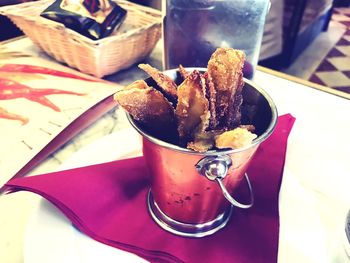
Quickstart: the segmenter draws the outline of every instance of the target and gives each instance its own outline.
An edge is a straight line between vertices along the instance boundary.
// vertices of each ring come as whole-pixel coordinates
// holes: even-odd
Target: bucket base
[[[149,190],[147,201],[148,209],[154,221],[163,229],[176,235],[187,237],[202,237],[207,236],[213,234],[225,226],[230,218],[232,211],[232,205],[223,213],[218,216],[213,220],[208,222],[197,224],[192,224],[184,223],[177,221],[173,219],[168,216],[162,211],[154,200],[151,190]]]

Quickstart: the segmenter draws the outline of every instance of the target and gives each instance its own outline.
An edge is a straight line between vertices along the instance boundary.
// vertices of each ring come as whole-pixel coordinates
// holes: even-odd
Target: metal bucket
[[[143,154],[149,170],[151,187],[148,196],[148,206],[151,216],[163,229],[178,235],[192,237],[203,237],[214,233],[225,226],[230,217],[233,207],[248,208],[254,204],[253,192],[246,171],[253,156],[259,146],[273,131],[277,118],[277,111],[274,103],[267,93],[250,81],[246,79],[243,91],[242,119],[247,119],[255,126],[258,136],[249,147],[235,150],[213,150],[203,153],[199,153],[159,139],[153,136],[138,123],[129,116],[128,117],[131,124],[143,137]],[[250,203],[243,204],[235,200],[232,195],[237,187],[245,178],[250,194]],[[166,74],[177,80],[176,70],[168,70]],[[150,86],[155,83],[150,79],[146,79]],[[198,70],[206,70],[202,68]]]

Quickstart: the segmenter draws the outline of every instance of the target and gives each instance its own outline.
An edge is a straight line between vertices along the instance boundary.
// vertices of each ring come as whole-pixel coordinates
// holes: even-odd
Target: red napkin
[[[142,157],[117,161],[57,172],[30,177],[12,179],[5,185],[10,193],[21,190],[31,191],[40,195],[50,201],[63,212],[79,230],[92,238],[108,245],[134,253],[152,262],[277,262],[279,228],[278,197],[283,170],[288,136],[295,120],[291,115],[284,115],[278,119],[277,127],[272,135],[260,146],[248,171],[255,195],[256,202],[253,207],[247,210],[235,209],[227,226],[213,235],[202,238],[186,238],[173,235],[163,230],[153,221],[148,213],[146,205],[146,196],[149,188],[144,161]]]

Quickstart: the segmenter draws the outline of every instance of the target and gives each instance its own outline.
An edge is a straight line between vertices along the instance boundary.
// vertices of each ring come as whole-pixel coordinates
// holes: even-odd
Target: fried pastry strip
[[[185,79],[189,76],[190,73],[180,64],[178,68],[178,70],[182,78]]]
[[[182,83],[178,88],[177,92],[178,94],[178,101],[175,113],[177,118],[178,124],[178,131],[180,138],[182,142],[186,142],[190,141],[194,138],[196,133],[202,132],[208,127],[210,114],[209,109],[208,101],[205,95],[205,79],[201,75],[198,70],[194,70]]]
[[[252,142],[257,136],[256,134],[252,133],[246,129],[244,128],[238,127],[234,129],[233,130],[227,131],[221,134],[215,138],[215,146],[220,149],[227,148],[237,149],[249,146]]]
[[[250,124],[246,125],[241,125],[238,127],[248,130],[250,132],[254,133],[255,129],[255,126]]]
[[[209,102],[210,119],[209,122],[209,129],[211,130],[215,129],[218,125],[218,123],[216,111],[216,90],[214,86],[214,84],[211,77],[208,73],[209,72],[205,72],[203,75],[205,79],[206,83],[206,96]]]
[[[205,152],[213,148],[215,143],[215,137],[224,132],[224,130],[208,130],[210,131],[206,131],[199,133],[196,134],[193,142],[189,142],[187,146],[187,148],[191,149],[195,151],[201,152]]]
[[[172,102],[176,102],[177,100],[177,86],[175,82],[168,76],[148,64],[138,64],[139,68],[143,70],[153,78],[153,79],[162,90],[165,94],[170,100]]]
[[[165,98],[161,92],[152,87],[149,87],[146,82],[142,80],[138,80],[114,94],[114,98],[134,119],[141,122],[148,128],[156,132],[171,129],[176,130],[175,121],[175,114],[174,109],[170,102]]]
[[[242,70],[245,58],[244,52],[230,48],[218,48],[212,55],[208,63],[208,75],[212,78],[216,91],[216,111],[218,122],[220,127],[225,127],[232,128],[234,122],[236,126],[236,115],[240,113],[239,110],[241,103],[240,91],[242,90],[243,80]]]
[[[229,109],[226,120],[226,126],[230,129],[232,129],[236,127],[241,124],[241,106],[243,102],[242,90],[244,85],[243,78],[243,73],[241,72],[238,76],[239,81],[237,87],[236,92],[234,93],[229,105]]]

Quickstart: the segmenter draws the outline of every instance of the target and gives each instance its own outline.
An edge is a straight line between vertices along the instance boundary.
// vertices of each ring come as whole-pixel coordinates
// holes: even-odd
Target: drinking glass
[[[252,79],[258,60],[264,28],[265,20],[270,4],[270,0],[166,0],[164,8],[165,14],[163,28],[164,50],[164,68],[169,69],[176,68],[180,64],[186,67],[206,67],[212,53],[219,47],[229,47],[242,50],[246,53],[246,62],[244,66],[244,77]]]

